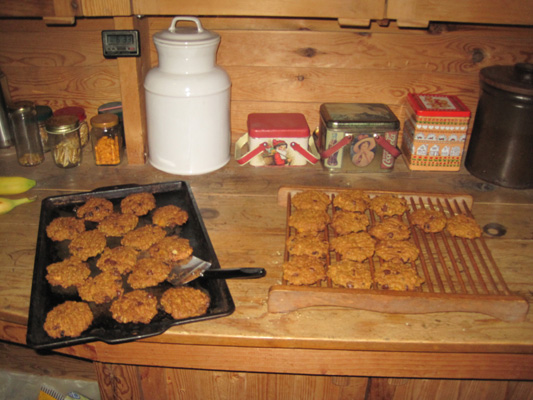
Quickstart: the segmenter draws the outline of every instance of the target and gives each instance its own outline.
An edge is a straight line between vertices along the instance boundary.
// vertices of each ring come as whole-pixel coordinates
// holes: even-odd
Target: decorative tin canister
[[[316,151],[305,116],[300,113],[253,113],[248,115],[247,126],[249,131],[239,138],[235,146],[235,157],[238,163],[242,165],[249,164],[253,166],[302,166],[308,163],[314,164],[318,162],[319,156]]]
[[[316,134],[316,140],[322,160],[323,166],[333,172],[341,171],[346,172],[390,172],[394,166],[395,160],[401,153],[396,147],[400,122],[387,105],[376,103],[325,103],[320,106],[320,124]]]
[[[230,78],[222,68],[216,65],[216,52],[221,39],[218,34],[204,29],[199,19],[194,17],[174,17],[168,30],[159,32],[154,35],[154,41],[159,57],[159,65],[148,72],[144,84],[146,95],[146,109],[149,162],[156,168],[169,173],[185,175],[193,175],[206,173],[219,169],[230,160],[231,131],[230,126]],[[182,26],[175,26],[180,22],[188,21],[194,23],[196,27]]]
[[[408,166],[411,170],[456,171],[460,169],[463,152],[466,139],[471,112],[457,96],[434,94],[422,94],[408,93],[407,100],[402,141],[402,150]]]

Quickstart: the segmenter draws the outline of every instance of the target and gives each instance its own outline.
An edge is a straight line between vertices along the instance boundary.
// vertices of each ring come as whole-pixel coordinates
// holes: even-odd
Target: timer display
[[[139,34],[137,30],[107,30],[102,32],[102,37],[103,53],[105,58],[128,57],[135,57],[140,55]]]

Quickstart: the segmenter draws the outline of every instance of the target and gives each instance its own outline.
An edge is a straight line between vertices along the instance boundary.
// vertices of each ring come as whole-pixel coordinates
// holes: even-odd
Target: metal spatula
[[[266,270],[262,268],[246,268],[224,269],[210,269],[211,264],[192,255],[192,259],[183,265],[175,265],[166,280],[175,286],[181,286],[186,284],[197,278],[202,277],[210,279],[231,279],[235,278],[244,279],[259,278],[266,275]]]

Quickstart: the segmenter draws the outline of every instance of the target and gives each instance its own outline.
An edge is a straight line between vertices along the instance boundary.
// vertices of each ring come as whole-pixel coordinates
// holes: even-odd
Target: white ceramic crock
[[[168,30],[156,33],[153,39],[158,53],[159,65],[148,72],[144,84],[146,96],[146,112],[148,136],[148,160],[156,168],[165,172],[181,175],[194,175],[207,173],[219,169],[229,161],[231,140],[230,119],[230,78],[222,68],[216,65],[216,52],[221,39],[218,34],[204,29],[198,17],[174,17]],[[197,27],[176,27],[179,21],[193,21]]]

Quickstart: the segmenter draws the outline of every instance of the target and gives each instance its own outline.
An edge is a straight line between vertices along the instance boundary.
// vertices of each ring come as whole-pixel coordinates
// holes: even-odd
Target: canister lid
[[[407,100],[412,109],[417,116],[434,117],[470,117],[471,113],[467,106],[455,95],[435,94],[423,94],[409,93],[407,96]]]
[[[496,88],[517,94],[528,96],[533,96],[533,63],[518,63],[513,66],[509,66],[497,65],[483,68],[480,72],[480,81]]]
[[[54,116],[69,115],[73,115],[79,118],[80,123],[86,119],[86,115],[85,111],[82,107],[76,106],[69,106],[59,109],[54,112]]]
[[[400,125],[399,120],[387,105],[379,103],[326,103],[321,105],[320,110],[321,118],[329,129],[359,130],[370,129],[374,131],[398,130]]]
[[[22,101],[18,101],[13,103],[9,106],[9,110],[12,112],[17,113],[24,113],[31,112],[34,108],[35,106],[33,102],[24,100]]]
[[[97,115],[92,118],[91,119],[91,126],[93,127],[105,129],[118,125],[119,121],[118,115],[109,113],[104,113],[106,114],[101,114]]]
[[[73,131],[79,128],[79,120],[76,116],[72,115],[61,115],[59,116],[54,116],[50,118],[46,121],[45,126],[46,131],[50,134],[65,134]]]
[[[290,137],[294,138],[299,137],[309,137],[310,131],[304,115],[300,113],[253,113],[248,115],[247,125],[250,137],[262,137],[267,138],[286,137]]]
[[[119,117],[119,121],[122,120],[123,116],[123,112],[122,103],[117,101],[118,102],[111,102],[103,104],[102,105],[98,107],[98,114],[104,114],[108,113],[115,114]]]
[[[53,116],[53,112],[51,108],[49,106],[41,105],[37,105],[35,106],[37,113],[37,118],[38,122],[43,122],[47,120],[49,118]]]
[[[195,17],[190,17],[184,16],[182,17],[174,17],[168,30],[158,32],[153,36],[154,42],[172,45],[201,45],[219,43],[220,37],[217,33],[204,29],[199,19]],[[176,26],[179,21],[188,21],[196,23],[196,27],[186,26]]]

